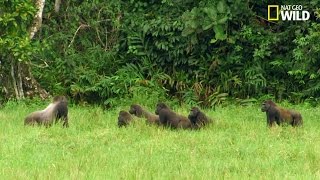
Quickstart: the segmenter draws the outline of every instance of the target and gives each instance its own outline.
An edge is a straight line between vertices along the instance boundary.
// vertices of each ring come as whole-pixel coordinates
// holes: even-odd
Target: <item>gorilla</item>
[[[278,125],[285,123],[289,124],[294,127],[303,125],[303,120],[301,115],[299,112],[292,110],[288,110],[277,106],[274,102],[270,100],[267,100],[262,103],[261,111],[264,112],[266,112],[267,120],[267,125],[270,127],[272,127],[275,121]]]
[[[188,129],[192,127],[191,122],[188,118],[181,115],[177,114],[170,109],[165,103],[164,103],[161,102],[157,104],[155,114],[159,115],[160,124],[166,126],[176,129],[178,128],[187,129]]]
[[[68,105],[67,98],[64,96],[56,96],[53,98],[53,102],[48,105],[44,110],[36,111],[31,113],[26,117],[24,121],[24,125],[32,125],[32,126],[36,124],[39,125],[43,125],[47,127],[52,126],[53,122],[57,123],[60,120],[64,121],[63,122],[63,127],[69,127],[68,120]]]

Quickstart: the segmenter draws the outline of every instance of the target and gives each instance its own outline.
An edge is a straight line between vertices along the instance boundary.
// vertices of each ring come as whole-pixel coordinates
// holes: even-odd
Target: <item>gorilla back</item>
[[[68,128],[68,103],[66,97],[62,96],[57,96],[53,98],[53,102],[51,103],[43,110],[33,112],[26,117],[24,121],[25,126],[26,125],[36,125],[34,124],[40,125],[44,125],[47,127],[52,125],[54,121],[57,122],[60,120],[64,121],[63,122],[63,126]]]

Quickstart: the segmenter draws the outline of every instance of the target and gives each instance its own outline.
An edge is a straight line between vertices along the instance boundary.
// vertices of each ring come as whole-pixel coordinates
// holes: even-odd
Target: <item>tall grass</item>
[[[70,128],[62,128],[62,124],[58,124],[50,128],[38,127],[23,127],[23,119],[28,113],[46,106],[42,104],[29,106],[17,103],[10,103],[0,111],[0,179],[221,179],[225,178],[240,179],[250,178],[255,179],[316,179],[320,178],[320,109],[298,106],[293,107],[301,112],[305,121],[303,128],[277,127],[270,129],[266,127],[265,113],[260,112],[259,106],[252,106],[244,107],[231,105],[227,107],[217,108],[216,111],[204,110],[209,116],[215,119],[215,123],[208,127],[199,131],[179,130],[172,130],[146,125],[143,120],[137,119],[136,123],[126,128],[118,128],[116,123],[118,111],[130,107],[123,107],[110,111],[104,111],[98,107],[85,107],[71,106],[69,114],[70,118]],[[188,115],[188,108],[174,109],[182,114]]]

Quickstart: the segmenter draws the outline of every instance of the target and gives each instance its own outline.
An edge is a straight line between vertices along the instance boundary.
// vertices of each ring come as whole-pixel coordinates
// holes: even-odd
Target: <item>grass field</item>
[[[243,107],[231,105],[226,107],[217,108],[215,111],[203,110],[217,121],[211,126],[199,131],[180,130],[176,131],[147,125],[141,120],[129,127],[119,129],[116,124],[118,110],[130,108],[125,107],[110,111],[104,111],[97,107],[85,107],[71,106],[69,114],[70,118],[70,128],[64,129],[60,123],[50,128],[38,127],[23,127],[23,119],[28,113],[38,109],[42,109],[47,105],[39,105],[28,107],[23,104],[11,103],[0,110],[0,179],[7,179],[221,179],[225,178],[232,179],[320,179],[320,108],[313,108],[300,105],[291,107],[300,111],[304,119],[304,128],[276,127],[269,130],[266,126],[265,114],[261,112],[259,105]],[[188,108],[174,109],[183,114],[188,115]]]

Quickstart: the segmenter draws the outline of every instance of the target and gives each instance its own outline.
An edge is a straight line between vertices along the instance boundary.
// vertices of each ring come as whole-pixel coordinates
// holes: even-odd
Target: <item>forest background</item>
[[[182,103],[212,107],[228,100],[244,103],[270,98],[280,100],[286,99],[291,102],[310,102],[317,105],[320,95],[320,8],[320,0],[300,1],[300,5],[312,15],[308,21],[267,21],[268,5],[297,4],[296,1],[285,0],[279,1],[216,0],[147,0],[130,0],[126,1],[112,0],[107,2],[102,0],[87,1],[83,0],[53,1],[45,1],[42,17],[42,22],[34,36],[30,35],[34,26],[35,16],[38,10],[35,6],[42,0],[34,1],[17,0],[11,1],[5,0],[0,2],[0,101],[4,102],[10,99],[22,99],[26,97],[45,97],[49,94],[64,94],[77,103],[101,104],[106,107],[112,107],[142,92],[151,98],[163,99],[170,98]]]

